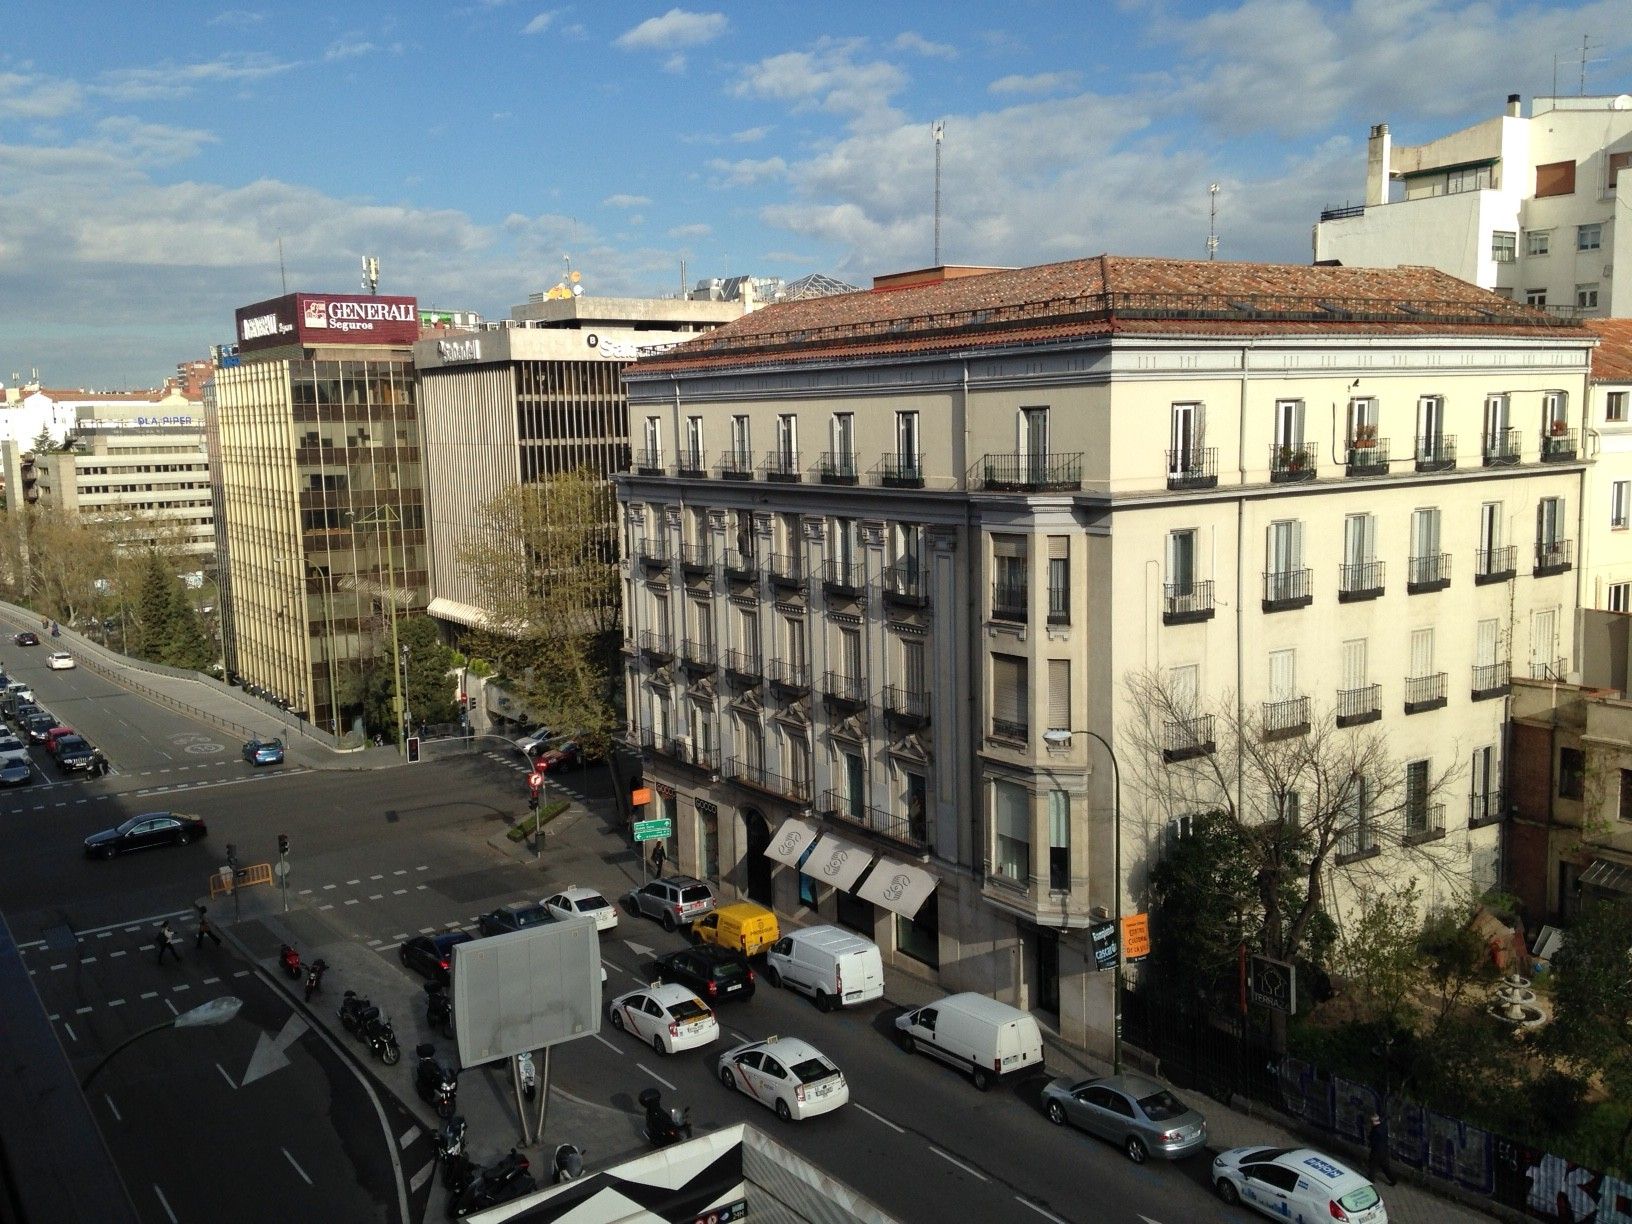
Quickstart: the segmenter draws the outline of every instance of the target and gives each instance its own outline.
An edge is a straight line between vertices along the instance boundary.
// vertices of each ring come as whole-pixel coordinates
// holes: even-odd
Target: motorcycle
[[[661,1091],[656,1088],[647,1088],[640,1093],[637,1100],[645,1108],[645,1125],[643,1133],[654,1148],[661,1148],[683,1140],[691,1140],[693,1133],[689,1107],[666,1109],[662,1107]]]
[[[454,1024],[452,1002],[445,985],[439,982],[427,982],[424,986],[427,995],[426,1014],[427,1026],[439,1032],[446,1038],[451,1040],[454,1035]]]
[[[285,943],[280,946],[279,959],[282,967],[287,976],[292,980],[297,979],[301,976],[301,961],[299,953],[292,945]]]
[[[371,1004],[367,997],[357,995],[355,991],[347,990],[338,1010],[338,1016],[347,1032],[359,1040],[365,1039],[365,1026],[369,1020],[378,1017],[380,1011]]]
[[[435,1047],[428,1042],[416,1046],[417,1061],[415,1076],[415,1088],[421,1099],[434,1106],[440,1118],[449,1118],[453,1116],[456,1104],[457,1082],[457,1072],[450,1066],[435,1057]]]
[[[444,1121],[439,1130],[436,1156],[442,1168],[443,1186],[451,1193],[456,1193],[469,1183],[473,1171],[471,1162],[465,1153],[466,1121],[462,1116],[453,1116]]]
[[[390,1019],[376,1014],[365,1022],[362,1035],[373,1055],[378,1058],[386,1065],[395,1065],[400,1059],[400,1050]]]
[[[524,1098],[530,1102],[535,1098],[537,1090],[537,1073],[532,1053],[528,1051],[515,1055],[515,1062]]]
[[[555,1150],[553,1161],[553,1184],[560,1184],[580,1178],[583,1173],[583,1161],[588,1152],[570,1143],[565,1143],[558,1146]]]
[[[493,1164],[478,1171],[461,1191],[449,1199],[447,1212],[449,1219],[458,1219],[512,1200],[537,1189],[537,1182],[530,1174],[530,1160],[513,1147],[509,1154]]]
[[[318,958],[311,962],[307,968],[304,988],[305,1000],[309,1003],[314,993],[321,992],[322,978],[328,967],[324,959]]]

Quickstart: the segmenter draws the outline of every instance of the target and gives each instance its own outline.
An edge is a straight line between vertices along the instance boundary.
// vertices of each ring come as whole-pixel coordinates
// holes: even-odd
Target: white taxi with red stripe
[[[782,1121],[800,1120],[837,1110],[850,1099],[844,1074],[814,1046],[798,1038],[773,1038],[745,1044],[723,1053],[718,1064],[718,1075],[725,1086],[742,1092],[775,1111]]]
[[[691,991],[677,984],[655,983],[619,996],[609,1004],[609,1018],[613,1028],[630,1033],[659,1052],[671,1054],[711,1044],[719,1037],[719,1027],[714,1012]]]

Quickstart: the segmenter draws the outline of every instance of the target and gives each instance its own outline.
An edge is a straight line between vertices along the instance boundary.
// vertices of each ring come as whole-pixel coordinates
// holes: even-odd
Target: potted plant
[[[1373,424],[1360,424],[1355,427],[1353,444],[1356,449],[1371,449],[1375,447],[1377,436],[1377,426]]]
[[[1555,419],[1550,422],[1549,430],[1551,435],[1555,437],[1561,437],[1565,435],[1567,431],[1567,422],[1562,419]]]

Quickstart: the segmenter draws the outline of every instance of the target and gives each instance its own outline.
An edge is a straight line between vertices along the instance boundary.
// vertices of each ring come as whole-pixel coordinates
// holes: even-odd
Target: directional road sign
[[[635,822],[633,829],[635,839],[640,842],[655,840],[665,840],[672,836],[673,830],[673,821],[667,818]]]

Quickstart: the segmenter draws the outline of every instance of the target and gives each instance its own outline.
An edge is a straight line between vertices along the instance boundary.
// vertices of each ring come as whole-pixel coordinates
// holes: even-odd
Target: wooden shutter
[[[1368,686],[1368,659],[1367,638],[1346,640],[1342,645],[1342,689],[1354,691]]]
[[[1573,160],[1568,160],[1540,165],[1536,167],[1536,188],[1534,194],[1537,198],[1544,197],[1574,194],[1575,188],[1576,164]]]
[[[1490,666],[1497,662],[1497,653],[1499,626],[1499,621],[1493,618],[1480,620],[1477,624],[1476,635],[1476,666]]]
[[[1050,659],[1048,664],[1049,698],[1048,729],[1070,731],[1072,727],[1071,700],[1070,686],[1071,680],[1071,662],[1067,659]]]
[[[993,717],[1003,721],[1023,724],[1028,723],[1027,710],[1030,701],[1027,686],[1026,659],[1014,656],[993,655]]]
[[[1431,626],[1412,631],[1410,640],[1411,676],[1417,678],[1433,675],[1434,643],[1434,631]]]
[[[1270,652],[1269,657],[1270,684],[1271,702],[1281,702],[1291,700],[1297,696],[1296,681],[1296,649],[1283,649]]]

